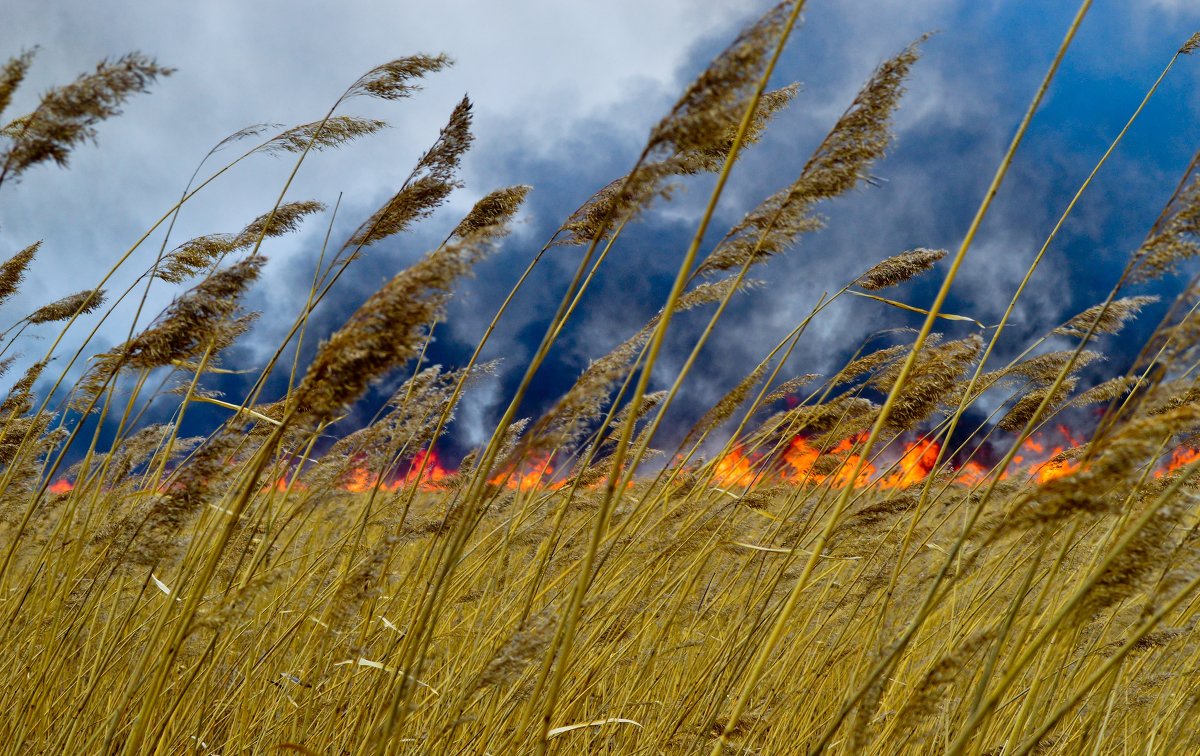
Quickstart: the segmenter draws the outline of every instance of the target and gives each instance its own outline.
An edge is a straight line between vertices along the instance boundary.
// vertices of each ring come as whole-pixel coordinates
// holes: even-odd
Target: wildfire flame
[[[435,449],[421,450],[414,456],[409,469],[402,481],[402,485],[407,486],[418,485],[422,491],[438,490],[438,483],[452,474],[441,463]]]
[[[853,450],[864,438],[865,433],[842,441],[824,452],[803,436],[794,437],[780,457],[780,478],[794,485],[829,485],[833,488],[878,486],[882,490],[904,489],[923,482],[935,468],[942,447],[938,442],[927,437],[905,443],[900,458],[880,472],[872,462],[864,462]],[[1066,449],[1078,446],[1083,442],[1064,427],[1059,427],[1062,442],[1053,444],[1038,434],[1027,439],[1013,458],[1008,470],[1000,476],[1001,480],[1014,476],[1041,484],[1073,474],[1080,469],[1080,462],[1059,457]],[[714,481],[721,486],[751,486],[760,475],[754,471],[759,460],[737,446],[718,460],[714,467]],[[958,468],[955,481],[968,485],[976,485],[986,480],[991,473],[986,465],[970,459]],[[1200,451],[1179,449],[1165,469],[1166,473],[1200,457]],[[861,469],[857,480],[849,479],[861,462]]]
[[[856,443],[863,440],[862,436],[844,439],[825,454],[836,455],[839,462],[833,462],[832,472],[822,472],[818,463],[824,455],[801,435],[793,438],[782,457],[784,468],[783,477],[787,481],[799,484],[818,484],[829,482],[833,487],[843,488],[850,484],[855,469],[862,459],[859,455],[850,453]],[[856,487],[868,485],[876,472],[875,466],[866,462],[862,467],[857,480],[853,481]]]
[[[411,461],[405,474],[392,480],[381,480],[377,474],[361,466],[350,470],[341,483],[341,489],[351,493],[368,493],[377,486],[382,491],[393,492],[406,487],[416,486],[422,491],[442,491],[442,482],[456,472],[444,466],[435,449],[416,453]],[[552,480],[556,470],[550,457],[527,461],[516,469],[502,473],[492,478],[489,482],[495,485],[518,491],[545,490],[557,490],[563,486],[563,482]]]
[[[517,469],[497,475],[488,482],[492,484],[523,492],[538,489],[556,490],[562,487],[563,481],[552,481],[555,470],[553,466],[551,456],[526,462]]]
[[[748,488],[766,476],[797,486],[826,485],[841,489],[851,484],[850,478],[862,459],[853,449],[866,438],[860,433],[823,451],[801,435],[793,438],[781,455],[777,467],[765,466],[761,455],[749,453],[737,446],[716,460],[712,473],[715,486]],[[1061,442],[1049,442],[1043,434],[1036,434],[1025,441],[999,480],[1014,478],[1043,484],[1072,475],[1081,469],[1081,462],[1060,457],[1064,451],[1084,443],[1067,428],[1058,426]],[[863,463],[854,488],[876,486],[882,490],[904,489],[922,483],[934,469],[942,447],[930,437],[906,442],[898,460],[885,466],[882,473],[870,462]],[[416,453],[403,476],[381,481],[379,475],[361,466],[350,469],[339,487],[349,493],[367,493],[377,487],[387,493],[414,486],[426,492],[443,490],[441,482],[456,473],[444,466],[435,449]],[[492,478],[489,483],[516,491],[559,490],[565,482],[552,480],[556,471],[551,457],[537,458]],[[1180,445],[1156,469],[1153,476],[1160,479],[1200,459],[1200,449]],[[990,479],[993,470],[973,458],[956,467],[954,482],[974,487]],[[306,490],[304,485],[284,475],[262,490],[282,492]],[[69,494],[76,485],[61,477],[46,487],[50,495]]]
[[[744,455],[740,448],[735,448],[718,460],[714,469],[713,479],[715,483],[723,487],[742,486],[748,486],[752,484],[755,478],[752,461]]]
[[[931,439],[921,439],[906,445],[906,449],[892,474],[879,481],[879,486],[884,489],[906,488],[922,482],[936,465],[941,448],[939,444]]]
[[[422,491],[434,491],[441,490],[439,482],[453,474],[443,466],[435,450],[421,451],[414,455],[404,476],[391,481],[380,480],[380,476],[363,467],[356,467],[349,471],[342,483],[341,488],[350,493],[368,493],[378,485],[381,491],[393,492],[405,487],[416,485]]]
[[[1165,464],[1154,473],[1156,478],[1161,478],[1176,471],[1200,458],[1200,450],[1185,446],[1180,446],[1175,449]]]
[[[976,461],[970,460],[965,463],[958,471],[958,475],[955,480],[960,483],[971,486],[977,485],[983,482],[988,476],[988,468]]]

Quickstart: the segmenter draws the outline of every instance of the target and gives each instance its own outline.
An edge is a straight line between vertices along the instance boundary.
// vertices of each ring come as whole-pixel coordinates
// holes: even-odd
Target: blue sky
[[[372,65],[413,52],[445,52],[457,61],[453,70],[431,77],[417,99],[354,110],[391,121],[393,128],[372,140],[306,163],[290,199],[344,200],[333,235],[345,234],[390,195],[465,91],[476,104],[476,144],[465,163],[465,188],[424,227],[371,250],[318,315],[318,330],[332,330],[384,280],[438,241],[475,198],[496,187],[526,182],[535,188],[521,223],[502,251],[462,287],[432,352],[436,362],[462,360],[525,263],[578,203],[630,167],[649,131],[685,84],[765,5],[721,0],[604,3],[529,2],[367,3],[330,4],[213,2],[191,6],[66,2],[53,7],[17,0],[2,13],[0,53],[41,45],[28,86],[7,115],[30,107],[38,91],[89,68],[97,59],[139,49],[180,70],[100,130],[99,146],[79,148],[68,171],[41,167],[0,192],[0,255],[42,238],[46,241],[25,292],[5,313],[9,322],[42,303],[89,285],[175,199],[198,159],[221,137],[252,122],[300,123],[320,117],[344,87]],[[738,301],[704,355],[678,411],[681,424],[727,390],[829,290],[835,290],[880,259],[915,246],[955,248],[1011,135],[1075,10],[1074,2],[812,1],[778,68],[777,84],[800,81],[804,90],[738,168],[719,209],[719,228],[735,222],[758,201],[789,182],[876,64],[927,30],[939,32],[926,44],[896,122],[897,142],[873,172],[881,181],[823,207],[829,226],[760,270],[765,288]],[[1137,3],[1098,2],[1086,21],[953,291],[946,309],[994,323],[1055,219],[1173,53],[1200,25],[1200,9],[1187,1],[1151,0]],[[1005,349],[1015,349],[1102,298],[1162,206],[1200,142],[1200,55],[1181,60],[1073,216],[1023,301]],[[588,364],[639,326],[661,304],[709,186],[700,180],[630,230],[536,385],[524,414],[536,414]],[[481,438],[541,331],[578,259],[578,250],[559,248],[539,271],[489,351],[506,359],[499,381],[478,391],[461,413],[454,446],[461,449]],[[299,234],[267,250],[272,262],[249,303],[265,316],[227,361],[259,365],[296,312],[328,220],[317,217]],[[237,228],[269,207],[291,163],[264,159],[232,173],[185,212],[172,240]],[[831,371],[872,331],[920,321],[868,301],[852,301],[830,308],[805,336],[784,374]],[[702,321],[684,316],[674,330],[656,380],[667,383]],[[1121,370],[1157,317],[1150,311],[1125,340],[1102,344],[1111,357],[1102,370]],[[929,302],[945,268],[890,294],[921,307]],[[124,337],[128,318],[101,332],[95,352]],[[1170,278],[1153,289],[1169,300],[1181,282]],[[153,311],[170,301],[171,290],[154,291]],[[31,361],[45,342],[34,340],[21,349]],[[152,257],[161,238],[143,250]]]

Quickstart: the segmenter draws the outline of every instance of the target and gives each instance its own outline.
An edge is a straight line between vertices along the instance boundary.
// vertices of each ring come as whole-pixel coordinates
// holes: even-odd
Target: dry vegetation
[[[990,202],[990,193],[958,251],[915,249],[879,263],[821,302],[671,450],[653,448],[662,422],[731,298],[755,287],[749,272],[822,224],[817,206],[862,184],[889,144],[889,124],[924,39],[881,64],[797,175],[709,248],[701,244],[730,171],[797,89],[765,90],[803,3],[784,2],[742,33],[677,100],[628,172],[593,195],[545,245],[577,245],[578,270],[490,440],[450,472],[431,453],[464,394],[494,370],[476,357],[453,370],[423,364],[423,350],[457,282],[496,247],[529,190],[521,185],[487,194],[444,242],[370,296],[304,367],[282,357],[307,333],[308,315],[364,250],[428,217],[457,186],[459,161],[471,144],[471,103],[464,98],[393,197],[323,255],[291,332],[245,397],[221,400],[208,387],[221,355],[254,321],[238,304],[265,266],[264,243],[326,210],[318,203],[279,200],[239,233],[217,233],[148,253],[143,244],[229,168],[203,176],[94,287],[37,310],[6,336],[5,351],[29,325],[82,329],[153,285],[180,288],[171,306],[106,354],[60,354],[57,340],[0,404],[0,743],[6,753],[839,753],[1196,753],[1200,529],[1193,437],[1200,429],[1197,281],[1184,289],[1128,374],[1094,386],[1081,385],[1098,340],[1117,331],[1150,301],[1126,290],[1200,253],[1200,158],[1192,165],[1104,301],[1060,325],[1005,366],[990,359],[1007,322],[954,339],[933,330],[974,327],[940,308]],[[663,308],[639,331],[595,362],[542,418],[519,419],[522,397],[606,256],[620,253],[622,230],[679,179],[712,174],[711,195]],[[2,127],[0,184],[46,161],[61,163],[131,96],[171,71],[131,54],[46,93],[34,111]],[[898,307],[885,290],[939,266],[944,285],[905,343],[862,350],[835,376],[788,375],[782,369],[812,318],[846,293],[873,297],[861,307]],[[324,118],[274,134],[247,128],[218,146],[250,145],[233,164],[263,153],[305,158],[375,132],[384,124],[342,113],[357,98],[407,99],[449,60],[419,55],[379,66],[351,85]],[[711,311],[710,325],[671,385],[654,393],[649,381],[673,316],[685,310]],[[376,380],[397,370],[410,376],[373,422],[314,459],[318,438]],[[1039,431],[1072,405],[1107,408],[1092,433],[1034,461]],[[11,297],[40,252],[36,242],[0,266],[0,300]],[[964,447],[951,446],[965,411],[986,395],[997,413]],[[205,438],[180,438],[175,431],[198,403],[229,418]],[[7,105],[33,59],[26,53],[0,70],[0,111]],[[119,430],[109,450],[73,420],[89,412]],[[104,291],[118,268],[143,265],[146,270],[126,292]],[[175,406],[172,424],[141,423],[149,398]],[[993,180],[998,187],[1046,88],[1041,89]],[[290,374],[288,394],[270,401],[261,391],[270,372]],[[1087,8],[1086,2],[1045,79],[1048,85]],[[155,394],[166,375],[175,393]]]

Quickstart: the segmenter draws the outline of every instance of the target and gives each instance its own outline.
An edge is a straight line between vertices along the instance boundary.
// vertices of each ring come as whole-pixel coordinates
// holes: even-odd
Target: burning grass
[[[1200,546],[1196,286],[1187,286],[1127,373],[1087,389],[1097,339],[1115,333],[1153,299],[1125,290],[1175,268],[1200,252],[1198,157],[1106,298],[1021,351],[1001,342],[1008,319],[979,334],[976,321],[940,308],[991,200],[990,192],[958,252],[917,248],[880,262],[822,301],[671,449],[661,431],[702,347],[734,294],[753,290],[748,274],[822,224],[813,208],[863,183],[889,144],[889,125],[924,38],[881,64],[791,183],[770,197],[708,250],[702,245],[727,176],[797,89],[765,89],[803,3],[782,2],[749,28],[711,64],[656,127],[633,166],[568,218],[529,265],[553,245],[577,245],[579,268],[488,441],[454,465],[438,455],[463,396],[493,371],[478,359],[505,309],[497,313],[467,365],[425,367],[424,351],[457,281],[499,246],[530,187],[514,186],[487,194],[436,249],[383,285],[302,365],[281,359],[306,333],[311,312],[363,250],[426,219],[459,186],[458,165],[472,142],[470,101],[464,98],[395,194],[338,247],[326,248],[291,332],[246,394],[228,402],[207,390],[220,356],[254,321],[238,304],[263,267],[270,241],[323,208],[317,203],[278,204],[237,234],[214,234],[169,248],[122,294],[103,289],[142,243],[119,258],[103,282],[26,316],[4,350],[31,324],[77,328],[154,284],[185,287],[158,319],[87,363],[52,346],[1,403],[0,744],[9,753],[876,753],[1189,753],[1200,749],[1195,723]],[[587,272],[621,250],[621,232],[678,178],[718,177],[669,297],[645,326],[595,362],[542,418],[520,419],[525,394],[592,280]],[[2,127],[0,185],[43,161],[62,162],[94,126],[170,70],[133,54],[48,93],[34,111]],[[878,292],[930,271],[946,257],[942,291],[927,309],[871,293],[869,302],[924,319],[913,339],[862,349],[833,376],[790,375],[792,355],[808,324],[845,293]],[[360,97],[404,100],[449,60],[417,55],[377,67],[352,84],[324,118],[276,134],[252,127],[220,143],[255,141],[233,164],[263,152],[307,157],[379,131],[383,124],[339,112]],[[707,307],[711,321],[668,388],[649,389],[672,317]],[[332,426],[373,381],[399,370],[408,376],[370,424],[323,446]],[[171,424],[140,424],[161,376],[178,379]],[[201,402],[229,416],[205,438],[180,438],[183,418]],[[0,267],[0,300],[11,296],[41,250],[33,243]],[[27,53],[0,70],[0,111],[33,61]],[[106,450],[78,418],[95,412],[117,435]],[[1045,91],[1041,91],[992,182],[998,188]],[[155,231],[227,170],[193,185],[150,231]],[[263,396],[270,374],[288,376],[285,396]],[[1049,83],[1087,8],[1086,2],[1045,79]],[[50,366],[61,371],[54,389],[35,393]],[[995,408],[988,421],[965,427],[978,406]],[[65,391],[69,413],[49,408]]]

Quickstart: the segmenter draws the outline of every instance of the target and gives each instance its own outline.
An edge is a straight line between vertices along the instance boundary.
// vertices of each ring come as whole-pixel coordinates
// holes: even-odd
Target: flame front
[[[937,442],[930,439],[920,439],[906,445],[906,450],[897,464],[894,472],[879,481],[880,487],[884,489],[906,488],[922,482],[936,466],[941,447]]]
[[[754,480],[753,462],[743,453],[740,447],[736,447],[718,460],[714,469],[713,479],[716,484],[726,487],[737,486],[749,486],[753,484]]]
[[[440,482],[454,473],[442,465],[436,450],[431,449],[417,452],[409,463],[407,472],[403,476],[389,482],[377,474],[362,466],[353,467],[344,478],[340,488],[351,493],[368,493],[377,487],[382,491],[393,492],[405,487],[418,486],[421,491],[434,491],[441,490]]]
[[[860,435],[843,440],[824,454],[801,436],[794,437],[781,457],[784,467],[783,476],[785,480],[799,485],[828,483],[837,488],[843,488],[850,484],[855,469],[863,459],[850,451],[865,437]],[[864,463],[854,484],[857,488],[868,485],[876,472],[874,464]],[[831,468],[823,471],[819,463],[826,455],[830,455]]]
[[[1174,449],[1170,457],[1155,473],[1155,478],[1161,478],[1173,473],[1185,466],[1200,459],[1200,450],[1186,446],[1181,446]]]
[[[543,459],[537,459],[527,462],[516,470],[498,476],[489,482],[498,485],[503,485],[510,489],[517,490],[523,492],[543,488],[554,490],[562,487],[562,481],[552,483],[551,479],[555,472],[550,456]]]
[[[824,452],[803,436],[794,437],[780,456],[779,477],[793,485],[829,485],[833,488],[878,486],[882,490],[904,489],[921,483],[935,470],[941,449],[939,442],[928,437],[905,443],[900,459],[886,466],[882,474],[872,462],[864,462],[859,454],[854,453],[855,446],[864,440],[865,433],[843,440]],[[1000,475],[1001,481],[1013,475],[1042,484],[1070,475],[1082,468],[1080,462],[1060,457],[1067,449],[1079,446],[1083,442],[1061,426],[1059,432],[1064,442],[1052,446],[1039,435],[1026,440],[1011,461],[1009,470]],[[755,472],[761,460],[747,453],[740,447],[735,447],[714,463],[713,480],[719,485],[748,487],[764,474]],[[977,485],[988,479],[992,473],[984,463],[969,459],[958,467],[954,481],[967,485]],[[1181,448],[1172,458],[1168,471],[1200,457],[1200,452]],[[861,469],[855,481],[850,479],[861,463]]]
[[[441,463],[436,451],[432,449],[419,451],[414,457],[407,472],[402,481],[398,481],[397,485],[409,486],[418,485],[422,491],[439,490],[439,482],[452,475]]]

